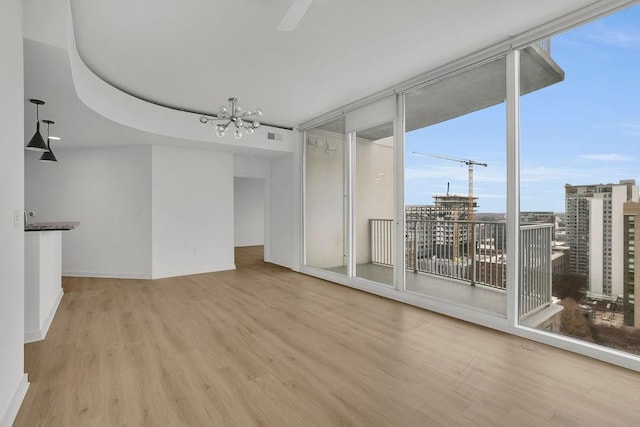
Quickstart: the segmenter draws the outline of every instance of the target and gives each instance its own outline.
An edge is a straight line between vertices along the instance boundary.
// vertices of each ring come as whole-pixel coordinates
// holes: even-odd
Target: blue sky
[[[541,210],[564,211],[564,184],[591,184],[617,182],[621,179],[635,179],[640,182],[640,5],[577,28],[552,38],[551,50],[553,59],[566,71],[564,81],[521,97],[521,210]],[[426,152],[481,161],[490,164],[487,168],[476,166],[474,170],[474,195],[479,197],[479,212],[504,212],[506,189],[505,106],[502,104],[406,134],[406,171],[405,198],[407,204],[432,204],[434,194],[445,194],[448,181],[451,186],[451,193],[467,195],[467,166],[448,161],[412,155],[412,151]],[[434,142],[425,146],[425,140]]]

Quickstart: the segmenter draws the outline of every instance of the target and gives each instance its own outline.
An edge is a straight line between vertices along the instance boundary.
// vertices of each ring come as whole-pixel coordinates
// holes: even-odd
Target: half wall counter
[[[43,222],[25,225],[25,343],[44,340],[63,295],[62,282],[62,232],[73,230],[79,226],[80,222]]]

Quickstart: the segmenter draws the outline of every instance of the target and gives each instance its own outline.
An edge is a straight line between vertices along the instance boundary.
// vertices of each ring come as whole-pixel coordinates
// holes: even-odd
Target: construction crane
[[[477,161],[468,159],[463,159],[429,153],[422,153],[413,151],[413,154],[421,156],[437,158],[456,162],[468,165],[468,188],[467,225],[463,226],[466,230],[466,247],[467,265],[471,264],[471,283],[474,284],[475,280],[475,263],[474,258],[475,249],[469,237],[473,232],[474,226],[472,222],[474,218],[473,180],[473,167],[476,165],[487,167],[487,163]],[[460,238],[458,222],[458,213],[455,209],[453,212],[453,234],[454,238],[453,249],[453,259],[458,260]]]
[[[467,221],[473,221],[474,217],[473,185],[473,169],[474,165],[488,167],[488,163],[480,162],[468,159],[462,159],[453,157],[445,156],[429,153],[422,153],[413,151],[412,154],[421,156],[430,157],[453,161],[468,165],[468,204]]]

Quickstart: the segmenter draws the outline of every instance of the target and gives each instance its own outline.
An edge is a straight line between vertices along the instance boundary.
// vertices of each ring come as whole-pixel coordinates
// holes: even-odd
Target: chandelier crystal
[[[234,133],[235,138],[242,138],[243,132],[249,134],[253,134],[255,129],[261,125],[259,120],[263,114],[262,110],[258,108],[254,110],[244,110],[239,104],[237,98],[233,97],[228,99],[228,105],[221,105],[216,116],[208,116],[204,115],[200,117],[200,122],[206,124],[211,121],[215,123],[216,133],[219,137],[223,137],[228,129],[232,124],[235,128]]]

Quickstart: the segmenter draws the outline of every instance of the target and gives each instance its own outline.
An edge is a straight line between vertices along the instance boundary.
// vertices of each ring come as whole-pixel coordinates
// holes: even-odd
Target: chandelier
[[[253,111],[249,110],[244,110],[238,103],[238,99],[234,97],[228,99],[228,106],[221,105],[216,116],[212,117],[204,115],[200,118],[200,122],[205,124],[210,121],[215,122],[216,132],[219,137],[223,137],[232,123],[235,127],[234,134],[235,138],[241,138],[244,130],[247,134],[252,134],[256,128],[260,126],[259,118],[262,118],[263,112],[258,108]]]

